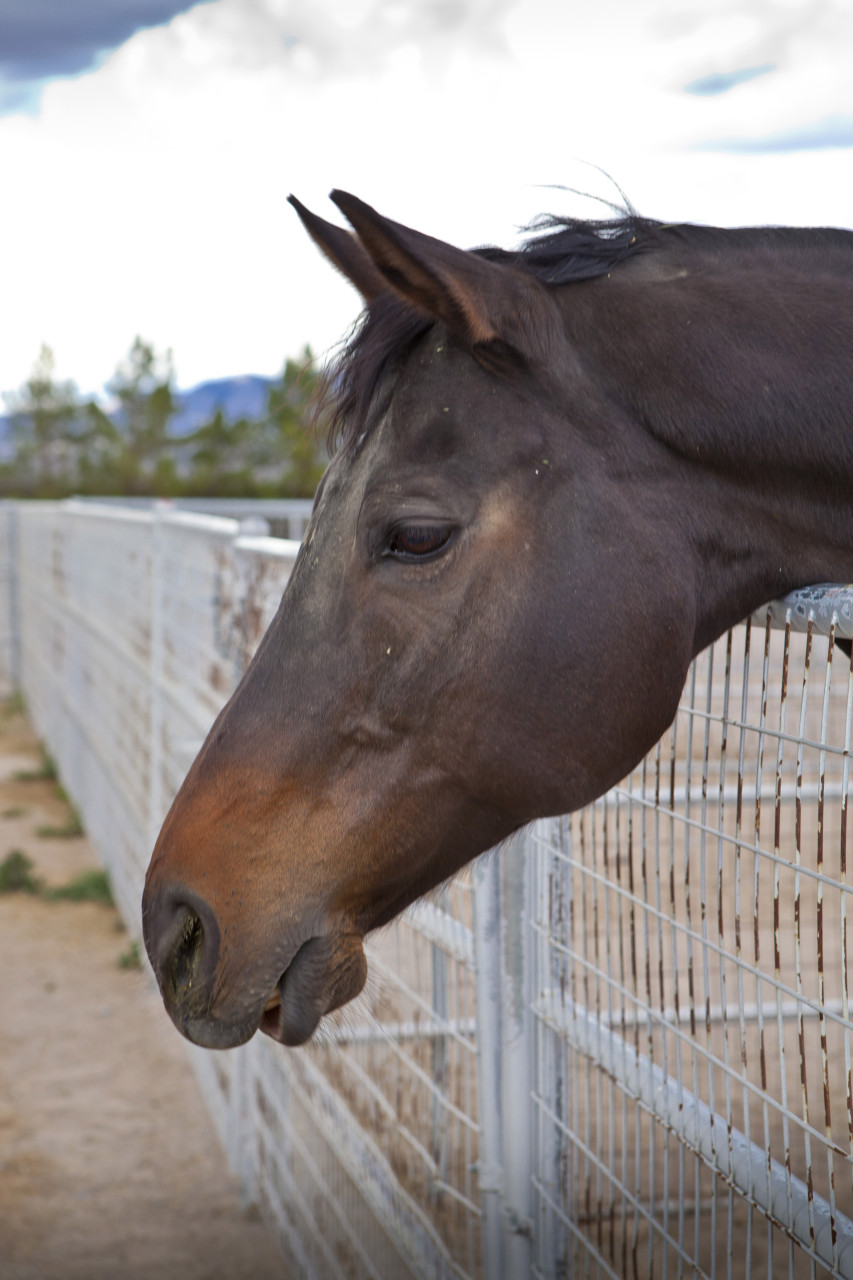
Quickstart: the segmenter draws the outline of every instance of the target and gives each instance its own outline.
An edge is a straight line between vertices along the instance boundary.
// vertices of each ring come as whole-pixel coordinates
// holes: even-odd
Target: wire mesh
[[[853,1274],[853,1208],[846,918],[848,909],[846,830],[853,684],[849,657],[811,623],[804,634],[774,629],[768,619],[735,630],[695,661],[673,728],[632,775],[595,805],[571,817],[537,826],[535,891],[537,1188],[542,1275],[732,1276]]]
[[[303,1117],[305,1126],[290,1136],[286,1154],[265,1139],[259,1165],[275,1172],[276,1186],[292,1188],[272,1205],[269,1181],[262,1192],[286,1255],[294,1267],[306,1267],[305,1241],[336,1241],[334,1262],[323,1256],[330,1275],[473,1277],[482,1275],[479,1195],[476,1052],[470,882],[466,876],[449,885],[438,899],[409,912],[371,942],[369,988],[356,1004],[327,1019],[318,1039],[297,1054],[285,1054],[268,1044],[252,1044],[259,1068],[254,1074],[255,1132],[267,1131],[271,1114],[281,1112],[281,1098],[291,1099],[286,1115]],[[290,1192],[300,1181],[311,1197]],[[378,1233],[369,1223],[383,1224]]]

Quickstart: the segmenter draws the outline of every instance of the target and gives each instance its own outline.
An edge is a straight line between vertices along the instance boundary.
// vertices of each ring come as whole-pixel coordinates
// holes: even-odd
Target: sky
[[[774,223],[853,226],[853,4],[848,0],[203,0],[0,0],[0,293],[0,393],[22,386],[44,341],[55,351],[57,376],[74,379],[83,394],[99,394],[137,335],[172,354],[178,387],[245,372],[273,375],[308,342],[320,356],[342,338],[359,311],[360,299],[311,244],[285,199],[291,191],[323,217],[341,219],[326,197],[332,187],[348,189],[395,219],[461,245],[518,243],[521,228],[540,212],[600,215],[601,207],[575,193],[617,201],[620,191],[646,216],[732,225]]]

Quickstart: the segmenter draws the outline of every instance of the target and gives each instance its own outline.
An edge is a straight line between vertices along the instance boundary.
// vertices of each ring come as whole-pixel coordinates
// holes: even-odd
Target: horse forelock
[[[405,358],[420,337],[434,324],[434,319],[390,291],[369,302],[325,373],[319,416],[328,426],[330,448],[350,449],[370,428],[376,392],[387,374]],[[528,226],[529,238],[516,251],[487,246],[473,250],[484,259],[518,269],[543,283],[552,285],[591,280],[608,273],[629,257],[650,247],[656,223],[629,213],[623,217],[605,221],[562,219],[545,215]],[[513,363],[496,352],[494,361],[481,351],[482,361],[497,371],[513,369]]]
[[[388,291],[365,307],[335,358],[325,371],[320,402],[320,417],[328,423],[328,442],[330,451],[351,449],[371,426],[378,387],[392,367],[405,356],[420,336],[433,325],[433,319]]]

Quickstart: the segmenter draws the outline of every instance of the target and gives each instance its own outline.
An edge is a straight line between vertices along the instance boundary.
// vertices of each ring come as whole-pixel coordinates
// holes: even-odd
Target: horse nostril
[[[145,944],[161,990],[168,1003],[174,1006],[186,1006],[193,1002],[193,996],[201,1000],[212,983],[219,951],[220,939],[218,924],[211,908],[195,894],[178,888],[164,890],[145,906],[144,923]]]
[[[205,937],[204,927],[201,918],[190,908],[185,906],[183,923],[171,956],[171,979],[176,989],[189,988],[197,976],[203,957]]]

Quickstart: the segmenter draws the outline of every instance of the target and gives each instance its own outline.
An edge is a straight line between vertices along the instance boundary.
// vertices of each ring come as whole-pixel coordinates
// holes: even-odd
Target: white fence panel
[[[371,978],[358,1002],[330,1018],[312,1045],[289,1052],[260,1037],[236,1051],[189,1051],[230,1159],[274,1230],[296,1275],[346,1277],[853,1275],[853,1081],[849,1022],[847,818],[853,691],[849,657],[834,642],[853,633],[853,589],[814,590],[763,611],[695,661],[673,729],[625,782],[578,815],[538,823],[368,942]],[[272,618],[298,549],[297,543],[242,533],[231,509],[215,515],[158,505],[71,502],[5,505],[0,515],[0,663],[21,684],[33,719],[108,870],[129,929],[140,937],[139,900],[153,839],[186,769]],[[300,532],[308,515],[304,503],[262,513]]]
[[[151,518],[117,511],[107,525],[94,513],[75,517],[64,505],[45,503],[24,507],[18,524],[19,676],[35,726],[57,764],[64,783],[110,873],[118,903],[139,936],[138,904],[148,853],[151,717],[150,710]]]

